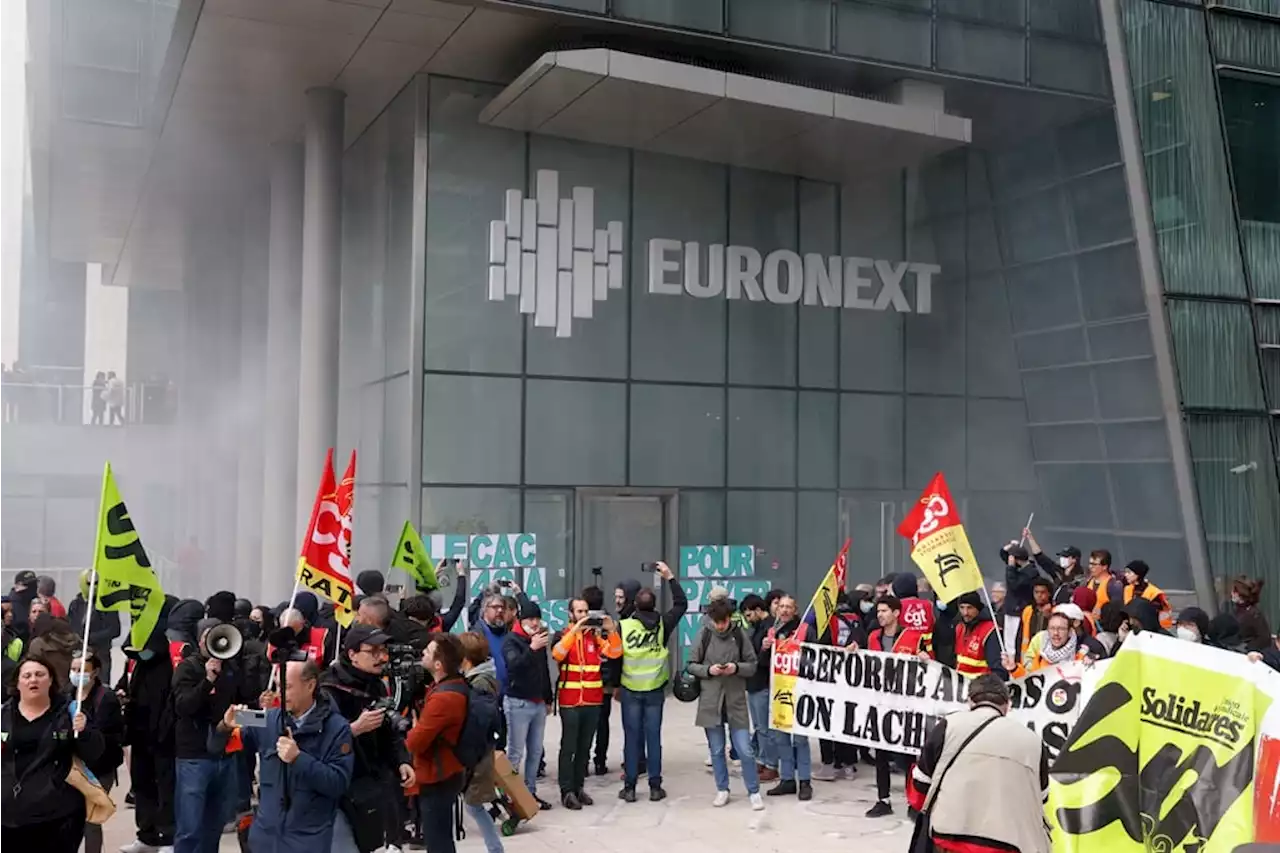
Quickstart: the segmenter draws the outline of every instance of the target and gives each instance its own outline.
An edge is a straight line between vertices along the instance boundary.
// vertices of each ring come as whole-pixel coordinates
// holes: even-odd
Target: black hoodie
[[[368,674],[358,669],[346,659],[326,669],[321,675],[320,686],[323,693],[327,694],[343,717],[352,723],[375,702],[387,697],[387,688],[381,676]],[[386,722],[371,732],[352,736],[355,763],[352,780],[390,777],[399,765],[413,763],[404,743],[404,737]]]
[[[1146,599],[1136,598],[1124,607],[1124,613],[1133,620],[1137,620],[1142,625],[1142,630],[1164,635],[1169,635],[1159,623],[1159,611]]]
[[[143,651],[126,651],[130,663],[116,685],[116,691],[125,691],[127,700],[124,706],[125,726],[125,743],[159,756],[171,756],[173,752],[173,729],[174,721],[171,699],[173,668],[168,650],[165,628],[170,606],[176,606],[173,601],[167,600],[161,611],[160,620],[148,639]]]
[[[196,632],[198,623],[204,616],[204,606],[200,601],[193,599],[187,599],[176,602],[170,613],[165,634],[168,640],[172,642],[180,642],[190,646],[195,645],[197,641]]]
[[[653,630],[660,622],[663,630],[662,635],[668,644],[675,633],[678,625],[688,608],[688,600],[683,588],[674,576],[668,583],[672,598],[672,606],[667,612],[659,614],[657,610],[643,611],[634,609],[634,593],[630,597],[629,606],[623,610],[630,610],[630,614],[620,611],[620,618],[637,618],[647,631]],[[623,584],[635,583],[638,591],[639,581],[624,581],[618,585],[626,591]]]

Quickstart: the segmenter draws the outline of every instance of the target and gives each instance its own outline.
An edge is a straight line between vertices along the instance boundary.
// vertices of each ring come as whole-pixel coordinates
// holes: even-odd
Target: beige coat
[[[933,832],[938,835],[975,837],[1000,842],[1025,853],[1049,853],[1050,845],[1043,811],[1044,793],[1041,789],[1040,774],[1043,745],[1040,736],[1007,716],[996,719],[971,741],[952,765],[951,760],[960,746],[977,727],[998,713],[989,706],[947,715],[944,747],[938,762],[939,771],[949,766],[939,785],[931,786],[924,808],[932,806],[931,821]]]

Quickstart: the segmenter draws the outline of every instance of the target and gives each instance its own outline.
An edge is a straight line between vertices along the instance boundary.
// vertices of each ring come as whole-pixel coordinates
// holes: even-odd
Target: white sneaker
[[[721,790],[717,792],[712,804],[715,807],[722,807],[727,805],[730,799],[730,795],[728,791]]]
[[[136,839],[128,844],[119,848],[120,853],[158,853],[158,848],[144,843]]]
[[[758,793],[751,794],[749,798],[752,810],[761,811],[765,809],[765,805],[761,794],[757,792]]]
[[[741,767],[741,759],[732,759],[731,761],[732,767],[740,769]]]

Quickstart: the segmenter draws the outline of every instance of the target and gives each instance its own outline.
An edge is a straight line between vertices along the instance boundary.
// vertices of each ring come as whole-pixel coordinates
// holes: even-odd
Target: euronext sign
[[[938,265],[857,257],[828,256],[781,249],[764,254],[749,246],[711,244],[656,238],[648,242],[648,292],[654,294],[751,301],[881,311],[889,309],[904,313],[930,314],[932,283],[941,270]]]

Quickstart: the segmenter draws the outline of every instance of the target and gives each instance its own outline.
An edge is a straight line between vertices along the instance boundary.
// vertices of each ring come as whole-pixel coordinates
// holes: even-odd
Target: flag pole
[[[93,614],[96,608],[96,590],[98,574],[96,568],[91,568],[91,575],[88,593],[85,623],[83,628],[84,634],[80,656],[82,671],[87,657],[90,628]],[[76,691],[76,711],[80,712],[79,704],[80,700],[78,685]],[[73,732],[73,738],[78,739],[79,731]]]
[[[990,597],[984,580],[981,590],[986,603],[1001,646],[1002,655],[1006,649],[1003,632],[996,614],[994,605]]]
[[[1026,531],[1030,529],[1036,512],[1032,512],[1024,526],[1024,531],[1019,543],[1021,545],[1025,545],[1026,541]]]

